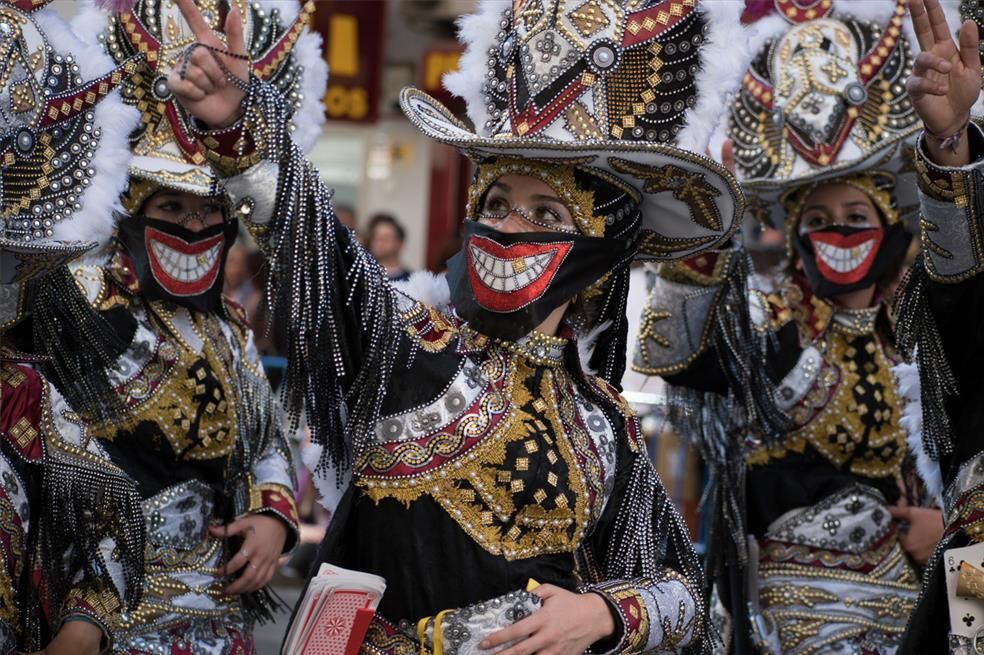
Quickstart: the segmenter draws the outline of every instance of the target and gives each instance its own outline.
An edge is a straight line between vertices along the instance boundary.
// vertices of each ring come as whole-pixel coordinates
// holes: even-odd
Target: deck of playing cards
[[[377,575],[348,570],[326,563],[321,565],[318,574],[311,580],[288,634],[282,655],[357,655],[386,585],[385,580]]]

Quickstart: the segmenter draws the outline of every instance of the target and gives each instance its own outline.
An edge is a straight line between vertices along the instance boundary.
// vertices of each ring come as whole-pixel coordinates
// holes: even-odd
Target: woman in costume
[[[275,310],[291,327],[288,379],[295,410],[303,399],[315,440],[325,445],[322,475],[352,476],[321,548],[324,560],[386,577],[388,587],[362,649],[368,654],[498,651],[508,654],[699,650],[705,646],[701,575],[688,535],[646,456],[635,419],[614,386],[624,372],[628,265],[635,257],[669,259],[691,255],[730,238],[743,205],[733,179],[723,168],[678,146],[702,151],[730,72],[735,85],[741,68],[728,65],[722,52],[733,45],[721,31],[738,16],[720,3],[656,2],[515,5],[488,1],[462,25],[467,47],[454,89],[466,98],[477,132],[465,127],[432,98],[412,88],[402,92],[403,111],[426,135],[465,150],[478,163],[466,211],[464,248],[449,264],[448,280],[435,285],[442,297],[424,302],[392,290],[383,272],[332,214],[329,192],[283,128],[285,104],[275,89],[252,78],[245,97],[235,86],[209,88],[224,66],[244,80],[246,66],[223,51],[203,23],[196,34],[217,56],[169,80],[187,110],[211,128],[198,136],[273,263]],[[257,198],[253,189],[276,186],[275,201]]]
[[[113,131],[137,124],[138,114],[121,103],[116,89],[137,67],[133,60],[116,65],[97,49],[80,42],[46,2],[0,2],[0,49],[4,54],[0,84],[0,160],[0,391],[0,653],[31,652],[44,648],[49,655],[94,655],[113,638],[99,618],[102,611],[132,609],[140,591],[143,545],[138,499],[134,485],[89,437],[75,410],[84,407],[103,417],[115,407],[105,401],[111,389],[107,378],[87,373],[87,365],[107,363],[114,351],[103,325],[80,297],[66,264],[94,247],[97,236],[112,231],[105,214],[124,186],[115,171],[130,158],[124,133]],[[57,327],[71,320],[77,335],[101,346],[90,351],[92,359],[60,357],[64,343]],[[48,383],[48,376],[68,371],[76,382],[61,393]],[[60,351],[49,357],[34,355],[55,344]]]
[[[146,544],[140,604],[133,608],[103,607],[96,618],[113,637],[113,652],[137,655],[176,652],[209,655],[253,653],[253,622],[269,616],[272,602],[265,589],[281,557],[296,541],[296,512],[292,495],[293,473],[281,415],[259,361],[243,311],[221,297],[223,264],[239,228],[232,208],[188,131],[188,119],[167,89],[166,76],[193,38],[179,11],[170,2],[140,0],[130,10],[111,16],[94,7],[82,13],[72,27],[119,62],[142,53],[145,63],[122,87],[123,101],[138,108],[142,121],[129,137],[133,155],[113,242],[101,244],[100,256],[74,268],[75,279],[89,301],[125,348],[106,370],[121,412],[108,421],[90,417],[90,436],[139,490]],[[307,70],[298,60],[297,51],[320,54],[320,43],[305,32],[311,5],[286,17],[277,9],[282,3],[209,3],[211,25],[221,26],[230,14],[244,28],[257,76],[275,85],[291,98],[290,112],[301,104],[304,78],[325,79],[319,55]]]
[[[643,315],[635,369],[665,378],[673,387],[669,394],[691,412],[683,424],[703,432],[705,456],[712,464],[715,488],[709,573],[714,576],[719,597],[731,617],[733,651],[777,653],[895,653],[920,588],[917,567],[925,563],[940,532],[940,512],[923,506],[900,420],[904,404],[895,391],[891,368],[897,360],[884,290],[897,274],[910,239],[902,222],[915,206],[914,181],[900,146],[917,128],[917,118],[903,90],[913,60],[904,30],[905,2],[797,2],[777,0],[753,14],[758,49],[728,116],[737,172],[756,218],[784,232],[790,264],[786,281],[774,290],[759,291],[753,280],[746,296],[726,287],[726,278],[747,256],[740,247],[725,248],[662,267],[656,272],[650,302]],[[736,410],[760,401],[728,378],[734,366],[760,368],[777,387],[774,398],[786,421],[744,421]],[[739,306],[749,306],[752,328],[762,338],[764,358],[736,364],[721,324]]]
[[[984,15],[978,2],[961,3],[963,26],[935,0],[916,0],[910,3],[913,26],[921,51],[907,85],[909,96],[923,125],[915,160],[920,196],[922,255],[912,268],[898,301],[900,345],[915,364],[899,366],[900,387],[913,405],[908,427],[926,485],[940,501],[946,528],[929,565],[923,590],[901,652],[913,654],[930,652],[969,655],[984,648],[981,605],[984,558],[981,527],[984,505],[984,456],[981,444],[981,351],[977,319],[982,300],[981,200],[979,196],[984,133],[969,119],[982,87],[978,35]]]

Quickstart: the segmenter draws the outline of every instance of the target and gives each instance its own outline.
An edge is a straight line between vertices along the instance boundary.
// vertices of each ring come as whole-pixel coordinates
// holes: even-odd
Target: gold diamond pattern
[[[588,37],[609,26],[610,22],[609,18],[598,6],[596,0],[589,0],[570,13],[569,18],[574,25],[583,36]]]

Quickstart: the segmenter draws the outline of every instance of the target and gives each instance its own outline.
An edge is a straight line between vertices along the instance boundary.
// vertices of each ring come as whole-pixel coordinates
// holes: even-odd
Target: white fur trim
[[[131,156],[128,135],[139,124],[140,116],[137,109],[125,106],[117,90],[100,101],[95,109],[95,127],[102,132],[91,166],[96,172],[79,200],[82,208],[54,227],[54,239],[94,241],[103,246],[110,241],[115,225],[113,211],[120,209],[119,198],[127,182],[127,176],[119,173],[127,170]],[[79,74],[85,83],[104,75],[115,68],[115,64],[98,44],[81,42],[68,24],[52,11],[44,10],[34,14],[34,18],[58,54],[73,56],[79,66]],[[100,256],[100,247],[86,255],[85,261]]]
[[[394,289],[412,299],[441,311],[447,311],[451,306],[450,291],[445,274],[435,274],[424,271],[419,271],[411,274],[408,280],[390,283]]]
[[[707,151],[723,110],[728,107],[734,94],[737,90],[754,51],[749,48],[748,29],[741,25],[740,18],[745,3],[735,0],[715,0],[711,2],[703,2],[699,6],[709,25],[708,37],[701,50],[701,69],[696,78],[697,104],[685,113],[685,123],[676,140],[676,146],[702,155]]]
[[[325,119],[325,114],[322,102],[328,82],[329,72],[327,63],[322,54],[322,38],[319,33],[306,30],[295,45],[293,55],[303,68],[301,87],[302,98],[301,105],[293,119],[295,127],[292,138],[302,151],[307,152],[312,148],[321,134]]]
[[[321,129],[325,122],[325,117],[322,102],[326,90],[329,73],[327,63],[322,53],[322,37],[319,33],[306,29],[296,43],[292,54],[303,69],[301,84],[302,102],[293,120],[295,128],[292,138],[304,153],[311,149],[321,134]],[[298,16],[304,0],[259,0],[259,5],[269,14],[270,10],[275,9],[279,11],[281,24],[286,27],[294,21]]]
[[[351,469],[346,470],[339,482],[336,468],[321,463],[321,457],[323,450],[321,444],[309,443],[301,449],[301,459],[304,466],[312,475],[312,481],[318,493],[318,501],[330,514],[334,513],[352,479],[352,473]]]
[[[443,79],[444,87],[450,92],[464,99],[466,103],[468,116],[472,122],[477,133],[481,135],[488,135],[484,125],[490,118],[482,92],[482,87],[487,69],[488,52],[495,44],[496,36],[502,30],[499,24],[504,12],[511,6],[508,2],[494,2],[487,1],[479,3],[476,13],[459,17],[458,22],[458,40],[467,46],[460,59],[458,70],[445,75]]]
[[[598,372],[590,367],[590,360],[593,354],[598,339],[603,332],[611,326],[611,321],[607,321],[594,327],[586,335],[579,335],[577,343],[579,359],[582,369],[588,376],[596,376]]]
[[[918,472],[924,483],[929,494],[933,496],[942,508],[943,484],[939,464],[931,459],[924,449],[922,437],[922,423],[921,384],[917,364],[901,363],[892,368],[898,391],[905,403],[899,423],[906,430],[908,447],[915,458]]]

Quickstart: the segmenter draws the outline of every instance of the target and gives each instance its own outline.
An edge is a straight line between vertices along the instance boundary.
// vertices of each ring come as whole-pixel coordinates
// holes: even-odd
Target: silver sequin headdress
[[[138,66],[131,58],[115,64],[97,49],[82,45],[58,15],[41,0],[0,0],[0,174],[2,217],[0,224],[0,330],[22,318],[24,295],[23,282],[63,265],[110,237],[113,227],[112,211],[126,180],[117,174],[130,158],[125,134],[138,122],[137,112],[123,105],[115,91]]]
[[[762,222],[782,230],[786,219],[785,198],[800,187],[860,172],[877,171],[892,180],[901,217],[911,217],[919,209],[911,150],[921,125],[904,89],[914,61],[913,36],[904,0],[867,0],[863,2],[840,0],[772,0],[752,26],[757,53],[743,79],[741,89],[730,110],[727,132],[733,141],[737,173],[748,200],[750,212]]]

